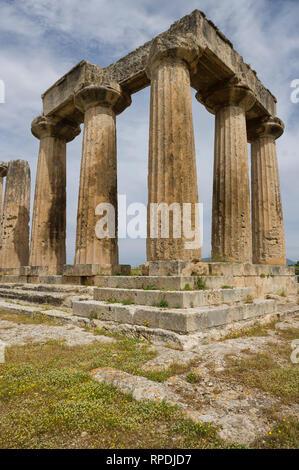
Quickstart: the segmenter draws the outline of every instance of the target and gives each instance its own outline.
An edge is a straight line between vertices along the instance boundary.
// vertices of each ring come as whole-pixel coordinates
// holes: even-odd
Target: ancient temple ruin
[[[105,68],[82,61],[60,79],[42,95],[43,114],[32,121],[32,133],[40,142],[35,190],[29,260],[25,248],[19,264],[4,253],[12,245],[2,236],[1,262],[2,282],[44,283],[99,286],[94,292],[94,303],[74,302],[74,314],[86,316],[91,309],[112,322],[131,323],[142,326],[146,319],[151,326],[187,333],[200,328],[192,316],[196,307],[226,303],[233,305],[247,295],[264,299],[265,295],[283,289],[288,293],[296,289],[294,271],[286,266],[284,231],[275,140],[282,135],[285,126],[276,115],[276,99],[234,48],[232,44],[202,12],[197,10],[173,24],[167,31]],[[203,106],[215,116],[215,137],[212,230],[212,261],[207,263],[201,262],[201,248],[186,249],[184,237],[151,237],[148,223],[147,260],[143,267],[143,276],[129,278],[130,266],[119,265],[117,237],[100,239],[96,237],[95,226],[98,219],[95,209],[100,202],[111,203],[117,214],[117,163],[116,146],[117,116],[129,107],[134,94],[147,86],[151,86],[148,174],[148,203],[198,204],[198,193],[191,97],[191,87],[196,90],[197,106]],[[66,265],[66,162],[67,144],[79,135],[82,122],[84,127],[78,208],[75,258],[73,265]],[[130,310],[129,320],[123,308],[108,315],[105,305],[111,298],[149,307],[138,315]],[[275,301],[261,300],[235,317],[236,321],[252,316],[275,312]],[[207,289],[221,290],[222,285],[231,286],[230,290],[209,296],[197,289],[199,276]],[[188,317],[186,312],[159,310],[158,305],[162,298],[168,307],[193,310]],[[10,196],[7,189],[2,226],[4,232]],[[24,192],[20,199],[27,221],[28,197]],[[251,192],[248,161],[248,141],[251,145]],[[142,291],[148,284],[155,290],[146,293]],[[24,185],[28,185],[28,171],[24,171]],[[191,292],[184,292],[184,285],[190,286]],[[232,318],[228,311],[225,322]]]

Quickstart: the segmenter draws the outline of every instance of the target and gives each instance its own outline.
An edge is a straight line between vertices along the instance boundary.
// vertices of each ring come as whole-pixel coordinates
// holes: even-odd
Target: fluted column
[[[198,46],[190,39],[177,37],[169,44],[158,37],[154,42],[151,50],[147,67],[147,73],[151,81],[150,118],[148,179],[148,210],[147,233],[147,260],[179,260],[200,259],[201,253],[199,239],[198,207],[198,192],[191,96],[190,79],[190,68],[197,62],[200,52]],[[196,232],[197,245],[193,244],[192,249],[187,243],[193,240],[184,231],[184,203],[191,203],[190,229]],[[154,214],[154,203],[159,205],[165,203],[169,209],[174,202],[180,214],[175,228],[173,218],[177,212],[158,212],[155,219]],[[162,227],[169,213],[169,236],[162,235]],[[152,227],[157,222],[157,231]]]
[[[244,86],[237,85],[233,82],[217,88],[204,97],[206,106],[215,113],[214,169],[212,221],[212,260],[217,261],[246,262],[252,262],[251,234],[250,194],[246,123],[246,111],[252,107],[255,100],[251,92]]]
[[[123,93],[117,83],[110,86],[87,86],[77,92],[75,96],[75,104],[84,114],[84,128],[79,193],[76,242],[75,264],[93,264],[114,266],[118,264],[117,215],[117,165],[116,142],[116,115],[125,109],[131,102],[131,98]],[[102,238],[97,238],[95,230],[97,221],[101,218],[95,212],[97,206],[101,203],[109,204],[114,207],[115,223],[114,237],[106,236]]]
[[[7,175],[8,169],[8,163],[6,162],[0,162],[0,252],[1,254],[2,238],[2,232],[3,212],[3,189],[4,177],[8,176]]]
[[[2,233],[1,264],[1,268],[16,268],[28,265],[29,247],[29,229],[30,207],[30,169],[27,161],[19,160],[14,160],[9,162],[5,191],[3,210]]]
[[[40,144],[36,180],[32,227],[30,253],[30,258],[29,262],[31,266],[37,266],[48,267],[48,274],[60,274],[66,261],[66,249],[65,245],[66,233],[66,143],[74,139],[80,132],[80,128],[77,124],[43,116],[39,116],[32,123],[32,134],[40,140]]]
[[[284,128],[282,121],[277,118],[266,118],[262,120],[254,121],[248,124],[248,136],[251,143],[251,173],[252,195],[252,234],[253,262],[257,264],[286,265],[285,241],[280,188],[278,166],[275,140],[282,135]]]

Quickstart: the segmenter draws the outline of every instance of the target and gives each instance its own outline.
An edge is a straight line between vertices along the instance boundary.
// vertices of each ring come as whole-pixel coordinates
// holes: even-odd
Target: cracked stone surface
[[[282,342],[277,335],[277,330],[298,327],[298,317],[285,317],[284,320],[276,324],[275,328],[267,330],[266,336],[244,337],[216,342],[200,346],[198,353],[175,350],[160,346],[151,346],[157,353],[156,357],[148,362],[143,366],[143,370],[156,371],[166,369],[174,364],[187,366],[192,364],[191,370],[199,376],[199,382],[193,384],[186,381],[186,374],[172,376],[162,384],[147,379],[110,368],[103,368],[97,369],[92,373],[96,381],[110,383],[125,393],[131,393],[136,400],[148,399],[158,401],[165,400],[169,403],[179,405],[185,414],[195,422],[211,422],[220,426],[219,433],[220,437],[230,442],[237,442],[246,445],[253,441],[257,436],[266,433],[272,427],[267,418],[267,411],[274,410],[281,416],[294,415],[299,415],[299,404],[283,405],[279,399],[259,390],[249,388],[244,385],[226,380],[216,373],[225,370],[227,354],[236,358],[245,358],[252,353],[256,353],[268,350],[272,343],[276,345]]]
[[[53,326],[45,323],[41,324],[23,324],[5,320],[0,320],[0,339],[10,346],[15,345],[22,345],[30,343],[44,343],[50,340],[55,340],[64,341],[68,346],[85,345],[95,342],[108,343],[114,342],[114,339],[106,336],[100,335],[95,336],[93,333],[88,332],[78,326],[70,325]]]
[[[151,348],[157,352],[157,356],[146,363],[143,367],[144,370],[153,371],[164,370],[175,364],[183,366],[187,366],[199,356],[192,352],[186,351],[172,350],[174,349],[167,348],[160,346],[155,346]]]

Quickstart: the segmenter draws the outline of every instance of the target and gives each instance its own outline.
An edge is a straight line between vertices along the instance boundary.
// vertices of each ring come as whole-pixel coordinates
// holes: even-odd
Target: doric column
[[[8,163],[6,162],[0,162],[0,250],[1,252],[2,240],[2,230],[3,212],[3,178],[7,176],[8,168]]]
[[[36,180],[32,227],[30,253],[30,258],[29,262],[31,266],[37,266],[48,267],[48,274],[61,274],[63,265],[66,263],[66,250],[65,246],[66,230],[66,143],[74,139],[80,132],[80,128],[77,124],[66,121],[62,121],[51,117],[39,116],[32,123],[32,134],[40,140],[40,144]]]
[[[75,264],[93,264],[114,266],[118,264],[117,215],[117,165],[116,142],[116,116],[132,103],[130,97],[123,92],[117,84],[97,86],[87,86],[78,91],[75,96],[75,106],[84,113],[84,128],[79,193],[76,242]],[[101,203],[107,203],[114,207],[115,221],[115,229],[114,238],[107,236],[98,239],[95,232],[96,224],[100,217],[95,212],[97,206]]]
[[[215,114],[214,170],[213,191],[212,226],[212,259],[216,261],[247,262],[252,262],[251,234],[250,194],[246,124],[245,112],[252,107],[255,101],[253,94],[244,86],[239,85],[237,80],[233,80],[209,92],[204,100],[206,107]]]
[[[280,188],[278,166],[275,140],[283,134],[284,126],[280,119],[271,117],[258,120],[254,120],[248,123],[248,139],[251,143],[251,174],[252,196],[252,232],[253,262],[257,264],[286,265],[285,241]]]
[[[29,247],[29,230],[30,208],[30,169],[27,161],[19,160],[14,160],[9,162],[6,183],[3,210],[2,235],[1,264],[1,268],[15,268],[28,265]]]
[[[190,81],[190,69],[198,60],[200,53],[199,48],[191,38],[181,38],[176,36],[167,41],[157,37],[152,46],[147,66],[147,74],[151,81],[150,118],[148,182],[147,260],[179,260],[200,259],[201,253],[199,238],[198,206],[198,194],[196,165]],[[189,219],[190,227],[184,223],[184,203],[190,203],[191,210]],[[169,235],[162,231],[167,219],[169,223]],[[185,232],[188,228],[196,232],[195,237]],[[163,203],[167,205],[165,212],[157,206]],[[176,204],[177,209],[168,212],[172,204]]]

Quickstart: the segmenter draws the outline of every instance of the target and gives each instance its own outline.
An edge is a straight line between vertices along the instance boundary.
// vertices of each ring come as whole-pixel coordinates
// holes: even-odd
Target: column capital
[[[225,106],[239,106],[243,108],[245,112],[251,109],[255,103],[256,99],[253,93],[239,75],[236,75],[228,80],[221,82],[210,88],[204,93],[196,92],[196,99],[205,105],[208,111],[214,114],[219,109]]]
[[[72,141],[76,136],[80,134],[81,130],[78,124],[70,121],[57,118],[53,116],[49,117],[42,115],[36,118],[32,121],[31,128],[31,132],[36,138],[41,139],[47,137],[55,137],[68,142]]]
[[[153,41],[150,49],[146,69],[146,74],[150,79],[153,68],[160,64],[161,62],[168,61],[172,63],[178,60],[185,61],[192,70],[196,65],[203,51],[197,43],[192,34],[187,34],[184,36],[180,36],[172,34],[165,37],[156,37]]]
[[[253,119],[247,122],[247,131],[248,141],[252,142],[256,140],[261,137],[272,136],[275,141],[278,138],[283,134],[285,126],[282,120],[277,117],[269,116],[261,118]]]
[[[0,177],[2,177],[2,178],[7,176],[8,168],[8,163],[6,162],[0,162]]]
[[[99,85],[89,85],[78,89],[74,95],[74,101],[75,105],[81,112],[85,113],[89,109],[93,107],[100,106],[106,107],[112,109],[117,114],[119,114],[127,108],[131,103],[131,99],[130,95],[124,92],[119,84],[115,83],[103,84]]]

